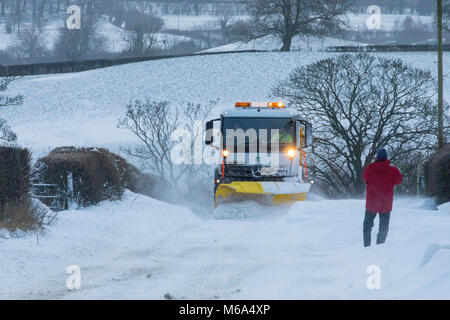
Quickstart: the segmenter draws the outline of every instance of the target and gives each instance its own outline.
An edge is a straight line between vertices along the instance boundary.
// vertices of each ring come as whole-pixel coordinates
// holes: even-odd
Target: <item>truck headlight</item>
[[[293,159],[296,155],[296,150],[293,148],[289,148],[286,153],[287,153],[287,156],[291,159]]]

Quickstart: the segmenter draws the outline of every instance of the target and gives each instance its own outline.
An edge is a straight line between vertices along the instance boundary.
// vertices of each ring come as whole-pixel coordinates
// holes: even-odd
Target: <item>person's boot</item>
[[[381,244],[385,243],[387,237],[387,233],[383,232],[384,233],[380,232],[377,235],[377,239],[376,244]]]
[[[367,247],[371,245],[371,232],[374,224],[373,220],[374,221],[376,214],[370,212],[366,210],[363,225],[363,233],[364,247]]]
[[[371,232],[369,231],[364,231],[363,233],[364,247],[367,247],[371,245]]]
[[[379,215],[380,217],[380,221],[379,230],[377,236],[377,244],[381,244],[385,243],[387,236],[389,228],[390,213],[383,213]]]

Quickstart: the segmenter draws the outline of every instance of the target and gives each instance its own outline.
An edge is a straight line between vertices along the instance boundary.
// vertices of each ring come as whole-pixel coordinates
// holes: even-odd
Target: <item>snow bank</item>
[[[442,204],[438,206],[438,210],[442,211],[444,213],[450,214],[450,202],[449,202]]]
[[[155,247],[166,238],[174,235],[181,226],[186,227],[200,220],[187,209],[162,202],[126,191],[123,201],[104,202],[97,206],[81,210],[59,212],[56,226],[50,228],[46,235],[30,235],[24,238],[0,240],[0,252],[2,252],[2,262],[0,266],[0,299],[19,297],[26,298],[60,298],[67,294],[65,286],[66,268],[70,265],[79,265],[88,270],[96,270],[101,265],[114,264],[114,260],[122,254],[132,254],[131,250],[151,253],[151,247]],[[86,288],[90,287],[89,280],[89,275],[86,280]]]

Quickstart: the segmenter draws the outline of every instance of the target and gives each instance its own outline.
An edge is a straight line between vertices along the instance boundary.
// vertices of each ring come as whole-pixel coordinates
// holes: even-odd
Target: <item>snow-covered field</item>
[[[297,36],[293,38],[291,48],[292,51],[325,51],[327,47],[334,46],[364,46],[368,44],[328,37],[323,37],[321,38],[312,36],[306,37]],[[256,50],[279,51],[282,46],[282,42],[279,38],[272,36],[266,36],[249,42],[241,41],[235,42],[220,46],[205,50],[204,52],[237,51],[252,50]]]
[[[388,239],[384,245],[362,248],[363,201],[355,200],[331,201],[323,200],[298,203],[292,207],[272,210],[251,204],[228,206],[225,220],[222,207],[215,210],[219,213],[196,213],[183,207],[171,205],[128,192],[122,202],[105,202],[89,209],[61,212],[56,226],[51,229],[45,237],[28,236],[24,238],[0,241],[2,260],[0,267],[0,298],[69,299],[163,299],[166,294],[178,299],[442,299],[450,299],[450,208],[449,204],[442,206],[438,212],[420,209],[421,201],[406,199],[395,202]],[[72,264],[81,268],[81,290],[69,291],[66,287],[67,269]],[[368,266],[377,266],[380,272],[381,288],[371,290],[366,287]],[[244,207],[247,218],[242,219],[236,213]]]
[[[313,52],[295,52],[289,53],[271,52],[273,53],[239,54],[189,57],[130,64],[80,73],[23,77],[14,82],[9,89],[10,94],[20,93],[25,95],[25,105],[3,109],[1,116],[9,121],[19,136],[19,141],[22,145],[32,147],[35,155],[57,146],[72,145],[105,146],[117,150],[119,146],[136,141],[126,130],[117,129],[117,119],[125,114],[125,106],[129,101],[139,98],[149,98],[153,100],[168,100],[176,104],[189,101],[203,103],[220,98],[216,112],[233,106],[236,101],[263,101],[269,98],[273,85],[279,80],[285,79],[295,67],[308,64],[334,54]],[[432,53],[397,53],[395,54],[379,54],[379,56],[389,56],[401,58],[412,65],[436,73],[436,55]],[[450,55],[446,53],[444,59],[444,70],[450,70]],[[445,89],[446,100],[450,101],[450,84],[446,80]]]

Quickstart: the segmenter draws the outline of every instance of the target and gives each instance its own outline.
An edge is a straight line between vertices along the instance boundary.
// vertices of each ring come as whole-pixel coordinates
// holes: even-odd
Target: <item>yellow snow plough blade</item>
[[[265,205],[272,205],[291,204],[297,201],[304,201],[310,186],[310,184],[294,182],[269,182],[241,181],[235,181],[228,184],[220,184],[217,188],[215,195],[215,206],[225,203],[244,201],[256,201]]]

